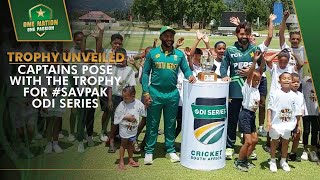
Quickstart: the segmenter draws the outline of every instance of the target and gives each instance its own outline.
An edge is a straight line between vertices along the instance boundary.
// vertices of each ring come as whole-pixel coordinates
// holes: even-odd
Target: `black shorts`
[[[108,106],[107,108],[108,101],[108,97],[100,96],[99,100],[100,102],[101,111],[106,112],[108,111]]]
[[[182,106],[178,106],[178,110],[176,119],[178,120],[182,120]]]
[[[112,98],[113,108],[111,112],[111,118],[112,122],[113,120],[114,113],[117,107],[123,100],[122,96],[120,96],[112,95]],[[100,100],[101,110],[105,112],[110,112],[110,111],[107,106],[108,98],[106,97],[100,97]],[[103,105],[101,103],[102,101]]]
[[[262,76],[261,79],[258,89],[259,89],[260,96],[265,96],[266,98],[267,94],[267,84],[268,86],[267,82],[267,78]]]
[[[117,107],[123,100],[122,96],[112,95],[113,110],[114,113]]]
[[[255,112],[247,110],[248,109],[242,109],[240,113],[239,114],[239,131],[242,133],[246,134],[250,134],[254,132],[256,132],[255,117],[256,117]]]
[[[100,96],[99,98],[101,111],[106,112],[108,111],[108,97],[106,96]],[[99,88],[105,88],[103,86],[99,86]]]

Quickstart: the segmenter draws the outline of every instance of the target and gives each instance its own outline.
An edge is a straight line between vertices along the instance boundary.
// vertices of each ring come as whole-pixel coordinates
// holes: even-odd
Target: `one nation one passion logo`
[[[54,31],[56,26],[58,26],[59,22],[59,20],[57,19],[52,19],[53,15],[53,12],[51,8],[47,6],[42,4],[39,4],[29,9],[29,15],[30,21],[24,22],[23,23],[23,27],[27,29],[27,32],[35,32],[39,37],[43,37],[41,36],[45,35],[46,31]]]
[[[17,39],[19,41],[72,41],[72,37],[70,27],[66,10],[65,4],[63,0],[54,0],[50,1],[46,0],[38,1],[36,3],[32,1],[26,1],[10,0],[9,3],[12,17]]]

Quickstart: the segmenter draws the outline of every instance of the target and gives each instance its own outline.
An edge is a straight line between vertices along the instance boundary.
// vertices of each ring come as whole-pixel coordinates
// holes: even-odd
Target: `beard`
[[[249,43],[249,39],[247,38],[239,38],[238,41],[243,45],[247,45]]]
[[[163,46],[168,48],[171,47],[172,47],[174,42],[172,41],[163,41],[162,44]]]

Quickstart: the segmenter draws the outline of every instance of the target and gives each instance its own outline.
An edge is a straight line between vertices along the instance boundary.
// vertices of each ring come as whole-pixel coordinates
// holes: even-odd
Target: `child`
[[[308,160],[308,151],[307,147],[309,138],[310,130],[310,125],[311,127],[311,150],[309,154],[310,158],[310,161],[315,162],[317,162],[319,159],[316,152],[317,152],[317,147],[319,150],[319,146],[317,142],[318,141],[317,137],[320,130],[320,122],[318,114],[318,104],[314,88],[313,87],[312,78],[309,76],[305,76],[304,80],[302,82],[304,89],[304,96],[306,104],[307,109],[306,107],[307,112],[303,118],[303,141],[304,149],[303,153],[301,157],[302,160]]]
[[[61,108],[58,106],[54,107],[51,107],[47,109],[43,109],[43,110],[40,115],[46,119],[46,134],[47,142],[48,142],[45,148],[44,153],[48,154],[53,152],[54,151],[57,153],[62,153],[63,151],[59,145],[58,142],[59,137],[59,133],[61,130],[62,121],[62,117],[65,111],[65,109]],[[48,91],[48,99],[52,99],[56,103],[54,104],[59,105],[60,101],[63,97],[59,94],[56,98],[52,96],[52,91],[60,85],[48,85],[48,82],[44,81],[45,79],[46,78],[42,77],[42,81],[43,79],[42,85],[46,86],[46,87]],[[43,47],[43,51],[48,52],[54,52],[55,46],[54,48],[54,44],[50,42],[46,42]],[[62,75],[58,74],[54,74],[44,75],[43,73],[43,76],[50,76],[57,78]],[[54,64],[55,67],[60,64]]]
[[[279,35],[280,45],[281,49],[290,49],[293,51],[290,54],[289,66],[294,66],[296,65],[296,61],[294,59],[293,54],[297,54],[299,59],[304,63],[305,59],[306,60],[304,52],[304,47],[302,46],[300,46],[300,44],[302,40],[301,35],[299,31],[293,31],[289,33],[289,41],[291,45],[291,47],[287,45],[287,44],[285,41],[285,36],[284,34],[286,26],[286,22],[289,16],[290,15],[288,11],[285,11],[283,17],[282,22],[279,28]],[[301,78],[302,72],[299,73],[299,74]]]
[[[298,63],[294,66],[288,66],[290,55],[287,49],[285,49],[275,54],[271,56],[270,56],[266,59],[267,69],[270,72],[272,80],[271,81],[271,86],[270,91],[271,93],[275,91],[276,90],[281,89],[280,83],[279,82],[279,78],[282,73],[286,72],[290,73],[297,72],[303,67],[303,64]],[[277,56],[278,56],[278,65],[277,65],[271,61]]]
[[[8,107],[9,105],[9,113],[11,118],[15,125],[17,136],[13,136],[17,138],[17,146],[16,150],[18,150],[19,155],[23,155],[28,158],[32,158],[35,156],[31,153],[30,148],[31,143],[34,133],[35,127],[35,123],[38,118],[38,111],[32,105],[32,101],[34,98],[30,94],[25,97],[23,96],[24,86],[20,85],[12,86],[8,92],[10,93]],[[12,75],[23,76],[18,74],[18,72]],[[33,88],[30,85],[29,88]]]
[[[96,108],[92,103],[91,107],[85,108],[80,108],[76,111],[78,111],[78,115],[77,134],[78,135],[77,139],[79,143],[78,146],[78,152],[82,153],[83,151],[84,153],[84,146],[83,139],[85,138],[84,131],[85,127],[87,135],[86,138],[87,139],[88,147],[93,147],[94,143],[92,137],[93,134],[94,116]],[[86,78],[91,77],[97,75],[90,74],[89,70],[88,72],[87,70],[85,74],[81,74],[82,64],[79,64],[79,70],[78,68],[79,76],[85,76]],[[83,89],[87,88],[91,88],[92,92],[95,87],[88,84],[86,85],[79,85],[78,87]],[[77,97],[83,99],[90,100],[90,102],[93,102],[96,98],[97,100],[97,96],[93,96],[91,97]],[[86,54],[94,52],[93,50],[86,50],[85,53]],[[90,67],[90,64],[85,65]],[[88,80],[89,79],[85,80],[88,81]]]
[[[8,123],[14,126],[14,127],[8,126],[7,131],[11,131],[7,135],[9,141],[13,142],[14,147],[15,145],[14,151],[17,151],[18,155],[24,156],[28,158],[33,158],[34,156],[31,152],[30,148],[31,144],[35,131],[36,124],[38,117],[38,110],[32,106],[32,102],[34,98],[29,94],[26,96],[24,96],[24,87],[28,87],[26,85],[18,84],[20,85],[8,86],[8,105],[9,111],[7,111],[10,118],[12,122],[8,121]],[[33,49],[30,43],[25,42],[21,43],[17,42],[14,37],[12,40],[15,45],[10,51],[19,52],[33,52],[37,49]],[[5,75],[18,76],[26,76],[18,73],[18,66],[14,65],[11,65],[2,70],[7,71],[11,74],[7,74]],[[5,133],[5,127],[7,127],[5,122],[3,129]],[[4,78],[4,82],[10,79],[8,78]],[[35,87],[32,85],[28,86],[30,88]],[[27,65],[27,69],[31,65]],[[11,129],[15,128],[15,130]]]
[[[139,122],[139,116],[145,117],[145,108],[142,102],[134,98],[136,92],[134,86],[126,86],[122,91],[122,95],[123,101],[117,106],[114,117],[114,124],[119,125],[119,129],[121,140],[119,164],[118,166],[119,170],[125,170],[124,157],[125,149],[127,149],[129,160],[129,165],[133,167],[139,167],[139,163],[135,162],[133,158],[133,142],[135,141]]]
[[[115,50],[122,47],[123,39],[123,37],[119,34],[114,34],[111,36],[111,40],[110,45],[111,45],[111,49],[105,49],[102,47],[103,41],[103,37],[105,25],[104,23],[97,23],[98,33],[93,33],[94,38],[95,36],[96,42],[96,52],[106,52],[107,59],[109,59],[109,53],[115,52]],[[109,139],[107,135],[106,136],[106,131],[108,123],[108,121],[111,116],[111,112],[113,108],[112,105],[112,95],[111,88],[108,88],[107,91],[108,97],[100,97],[101,112],[102,111],[103,111],[102,120],[101,119],[102,125],[102,129],[100,135],[100,140],[103,142],[107,142]],[[113,138],[110,142],[110,145],[111,143],[113,148],[114,146]]]
[[[217,55],[215,59],[214,60],[214,65],[213,69],[214,71],[218,76],[218,78],[221,78],[220,69],[221,63],[224,55],[225,49],[226,51],[226,46],[225,42],[221,41],[218,41],[214,46],[214,50]]]
[[[211,49],[209,42],[209,36],[207,35],[203,35],[203,41],[206,45],[206,49],[207,48],[209,54],[208,55],[209,57],[213,57],[214,52],[217,55],[213,62],[212,68],[211,70],[215,72],[218,76],[218,78],[221,78],[220,69],[221,63],[224,55],[225,49],[226,51],[226,46],[225,42],[221,41],[218,41],[214,46],[214,51],[212,50]]]
[[[78,31],[73,34],[74,44],[71,48],[69,52],[72,53],[77,53],[81,52],[81,45],[84,37],[84,33],[79,31]],[[70,117],[70,131],[69,135],[67,139],[70,143],[71,142],[75,140],[75,134],[76,116],[76,108],[71,108]],[[73,78],[72,75],[69,75],[68,80],[69,78],[70,86],[72,87],[76,86],[74,85],[75,83]]]
[[[243,100],[242,105],[242,109],[239,115],[239,128],[240,132],[244,134],[244,143],[241,148],[239,154],[239,159],[234,162],[234,166],[238,169],[243,171],[247,171],[251,168],[256,166],[248,162],[248,160],[258,141],[256,130],[255,121],[255,113],[258,108],[259,103],[260,99],[260,94],[258,88],[265,63],[264,59],[258,71],[255,70],[256,64],[259,58],[261,58],[262,54],[260,51],[256,51],[254,55],[253,62],[251,66],[247,77],[246,82],[242,88]]]
[[[287,49],[284,49],[273,55],[266,58],[267,69],[270,73],[271,77],[271,81],[270,94],[274,92],[275,90],[280,89],[281,89],[281,87],[279,83],[279,77],[281,73],[287,72],[291,74],[291,73],[298,72],[303,66],[303,64],[298,63],[294,66],[288,66],[290,55]],[[270,152],[270,139],[268,135],[267,138],[267,142],[264,148],[267,152]],[[278,65],[277,65],[271,61],[277,56],[278,56]],[[297,62],[299,62],[297,58]]]
[[[191,49],[187,48],[185,50],[185,54],[187,55],[187,59],[189,63],[189,68],[190,66],[191,71],[193,71],[193,75],[196,76],[197,76],[198,73],[202,71],[201,62],[201,58],[203,54],[202,50],[198,48],[197,47],[200,41],[203,39],[204,35],[199,31],[197,31],[196,34],[197,38],[194,44]]]
[[[299,115],[297,115],[298,109],[301,107],[298,107],[299,102],[297,101],[296,94],[290,90],[290,86],[292,81],[291,73],[285,72],[280,75],[279,80],[280,86],[281,84],[281,89],[277,89],[272,93],[270,94],[267,111],[267,129],[269,133],[271,140],[271,153],[270,168],[271,172],[276,172],[277,168],[275,156],[279,138],[281,137],[282,146],[281,149],[281,156],[280,167],[285,171],[290,171],[290,168],[286,161],[288,149],[288,145],[291,132],[298,124],[298,128],[300,128]]]
[[[135,74],[133,70],[130,66],[127,66],[127,55],[126,50],[122,48],[118,48],[115,52],[116,54],[119,53],[123,54],[125,56],[125,60],[120,64],[113,66],[112,76],[115,77],[119,77],[121,78],[119,83],[118,86],[116,82],[114,79],[113,85],[108,88],[111,89],[112,95],[111,97],[112,109],[110,109],[111,122],[115,121],[114,120],[114,113],[116,108],[123,99],[122,98],[122,92],[123,88],[129,85],[130,86],[135,86],[136,84],[135,78]],[[115,138],[118,127],[114,124],[112,122],[110,137],[109,142],[110,144],[108,152],[110,153],[114,153],[116,152],[116,148],[114,144],[114,138]]]
[[[299,88],[301,83],[300,82],[300,76],[296,73],[291,73],[292,78],[291,89],[296,95],[297,96],[296,98],[299,103],[298,106],[299,108],[297,114],[298,112],[298,114],[300,119],[302,115],[304,115],[305,109],[305,102],[304,97],[302,93],[298,91]],[[293,141],[291,152],[289,155],[289,156],[288,160],[293,161],[301,161],[297,158],[296,154],[298,147],[301,134],[301,129],[298,128],[302,126],[301,125],[297,125],[295,129],[292,131]],[[300,120],[299,118],[298,122],[301,122],[301,118]]]

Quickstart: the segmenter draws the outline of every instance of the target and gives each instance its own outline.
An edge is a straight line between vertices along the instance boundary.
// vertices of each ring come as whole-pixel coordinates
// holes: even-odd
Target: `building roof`
[[[90,11],[89,13],[85,14],[80,17],[79,16],[79,20],[107,20],[111,21],[115,19],[113,18],[112,18],[106,14],[101,11]]]

